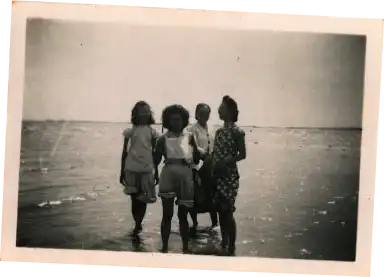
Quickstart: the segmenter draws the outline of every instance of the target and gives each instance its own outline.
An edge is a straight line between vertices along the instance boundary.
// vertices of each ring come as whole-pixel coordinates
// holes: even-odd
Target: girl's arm
[[[160,133],[156,131],[157,130],[151,127],[151,142],[152,150],[153,152],[156,146],[157,141],[161,135]]]
[[[238,154],[236,158],[236,162],[238,162],[242,160],[246,159],[246,153],[245,138],[245,134],[243,133],[240,134],[237,140]]]
[[[152,138],[152,154],[154,166],[154,173],[155,183],[158,184],[159,182],[159,175],[158,166],[161,161],[161,157],[159,158],[158,159],[158,154],[155,152],[160,150],[156,150],[160,136],[160,135],[157,131],[153,129]]]
[[[198,164],[203,155],[200,150],[196,143],[195,136],[193,135],[191,135],[190,139],[190,143],[192,147],[193,151],[193,162],[196,164]]]
[[[125,162],[127,155],[127,147],[129,139],[125,137],[124,136],[124,141],[122,153],[121,160],[121,166],[120,179],[120,183],[123,184],[124,180],[123,181],[124,176]]]
[[[164,136],[160,136],[157,140],[153,154],[153,159],[155,168],[155,172],[157,170],[158,166],[159,165],[161,161],[165,150],[164,148],[165,144],[165,140]]]

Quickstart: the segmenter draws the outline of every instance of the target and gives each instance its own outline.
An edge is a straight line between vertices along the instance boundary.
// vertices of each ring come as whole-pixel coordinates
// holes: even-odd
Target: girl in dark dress
[[[207,123],[210,117],[211,109],[209,105],[204,103],[200,103],[196,106],[195,115],[196,122],[188,130],[193,134],[202,159],[202,166],[196,166],[194,170],[197,175],[197,179],[195,182],[195,202],[194,209],[191,210],[190,214],[193,222],[193,226],[191,229],[191,236],[195,236],[198,224],[197,217],[198,213],[204,213],[209,212],[211,217],[212,227],[211,225],[212,230],[218,226],[218,218],[217,211],[213,210],[212,199],[211,169],[211,157],[213,141],[212,135]]]
[[[239,175],[237,162],[246,159],[245,132],[236,125],[238,118],[238,110],[236,101],[228,96],[224,96],[218,111],[220,119],[224,121],[224,125],[216,131],[213,151],[212,156],[212,180],[214,189],[213,196],[213,200],[216,208],[219,214],[219,218],[222,238],[222,247],[226,250],[228,255],[235,255],[235,245],[237,230],[234,215],[235,209],[235,203],[239,187]]]

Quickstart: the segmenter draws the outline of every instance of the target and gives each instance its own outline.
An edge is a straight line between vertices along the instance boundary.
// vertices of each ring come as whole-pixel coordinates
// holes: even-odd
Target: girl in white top
[[[212,150],[213,138],[212,134],[208,128],[207,121],[208,123],[211,111],[209,104],[201,103],[196,106],[195,115],[197,122],[190,127],[189,130],[193,135],[200,153],[203,159],[203,164],[201,168],[197,167],[198,175],[200,180],[200,184],[195,184],[200,187],[195,187],[195,204],[194,209],[190,211],[190,213],[193,223],[193,227],[191,230],[191,235],[196,235],[196,230],[198,225],[197,216],[198,213],[202,213],[209,212],[211,217],[212,228],[216,228],[218,225],[218,216],[216,211],[214,211],[211,199],[212,193],[211,183],[210,178],[211,174],[210,157]]]
[[[172,105],[164,109],[162,116],[162,123],[167,132],[158,139],[155,151],[155,166],[158,166],[164,156],[165,160],[164,165],[160,176],[159,189],[159,195],[162,199],[163,215],[161,225],[161,233],[163,245],[162,252],[168,252],[168,243],[171,227],[171,221],[173,216],[175,199],[177,197],[179,223],[183,246],[183,252],[189,252],[188,242],[189,238],[188,211],[193,207],[194,201],[194,188],[192,166],[200,160],[198,150],[192,134],[185,130],[189,120],[189,113],[185,108],[179,105]]]
[[[150,107],[145,101],[139,101],[134,107],[132,111],[132,117],[131,121],[134,127],[125,129],[123,133],[124,139],[124,143],[121,162],[121,166],[120,183],[125,187],[124,192],[131,196],[132,204],[132,214],[135,222],[135,226],[133,231],[133,235],[138,235],[142,230],[142,222],[146,212],[147,203],[152,203],[156,202],[156,198],[155,185],[157,177],[157,168],[154,167],[153,156],[153,150],[156,141],[159,135],[151,126],[154,122]]]

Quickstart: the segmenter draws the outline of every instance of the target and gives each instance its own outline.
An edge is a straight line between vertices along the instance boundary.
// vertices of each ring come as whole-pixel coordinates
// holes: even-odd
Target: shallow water
[[[260,257],[341,260],[352,261],[355,257],[361,131],[347,130],[277,129],[245,128],[247,143],[247,159],[239,164],[241,180],[235,215],[238,227],[237,256],[256,256]],[[17,245],[21,247],[37,247],[126,251],[157,252],[160,247],[160,231],[161,209],[160,201],[148,206],[143,232],[140,238],[133,239],[128,235],[132,227],[132,220],[130,212],[130,200],[123,192],[118,180],[124,124],[67,122],[29,122],[23,124],[21,151]],[[200,226],[197,238],[190,242],[195,254],[217,254],[217,246],[220,240],[219,232],[209,230],[210,220],[207,214],[199,215]],[[181,252],[181,241],[178,231],[177,217],[175,212],[170,243],[170,252]]]

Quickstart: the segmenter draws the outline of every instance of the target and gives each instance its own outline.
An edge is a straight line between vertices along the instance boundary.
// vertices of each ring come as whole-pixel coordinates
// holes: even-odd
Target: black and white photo
[[[352,266],[359,262],[359,232],[363,221],[365,241],[370,243],[372,216],[373,185],[372,178],[364,177],[362,169],[375,164],[372,155],[376,148],[375,127],[378,93],[376,85],[367,97],[367,82],[375,82],[367,73],[376,74],[369,51],[374,51],[374,33],[308,29],[296,30],[252,27],[226,26],[183,24],[143,24],[134,21],[44,17],[32,14],[24,17],[24,53],[22,81],[18,98],[20,124],[12,126],[19,140],[12,143],[12,163],[19,168],[12,185],[17,187],[15,210],[14,247],[24,249],[103,251],[105,256],[129,252],[169,256],[179,254],[178,259],[192,257],[223,259],[264,258],[274,259],[346,262]],[[365,219],[361,218],[363,208],[370,213]],[[189,11],[191,17],[200,11]],[[365,175],[375,172],[371,167]]]

